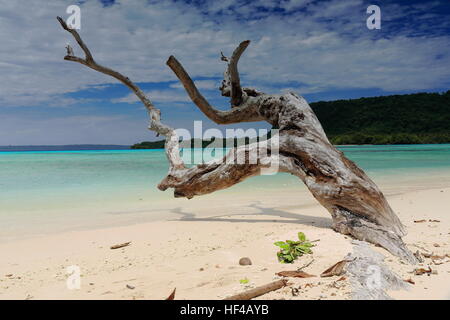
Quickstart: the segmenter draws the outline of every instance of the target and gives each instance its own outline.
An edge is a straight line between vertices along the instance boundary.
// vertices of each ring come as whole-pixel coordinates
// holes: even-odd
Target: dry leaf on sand
[[[303,271],[280,271],[282,272],[278,272],[277,275],[283,277],[287,277],[304,278],[315,277],[315,275],[312,275],[307,273]]]
[[[323,277],[339,276],[343,274],[345,272],[344,268],[348,260],[343,260],[338,262],[329,268],[324,271],[320,276]]]

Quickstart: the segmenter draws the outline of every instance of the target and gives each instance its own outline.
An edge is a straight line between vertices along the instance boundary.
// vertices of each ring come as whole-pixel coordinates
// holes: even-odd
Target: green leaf
[[[285,242],[281,241],[273,243],[281,249],[277,253],[278,260],[282,263],[292,263],[299,257],[303,255],[312,253],[311,247],[315,246],[309,242],[306,238],[305,234],[299,231],[298,236],[300,241],[286,240]]]
[[[306,241],[306,237],[304,233],[303,232],[299,232],[298,235],[299,240],[302,242]]]

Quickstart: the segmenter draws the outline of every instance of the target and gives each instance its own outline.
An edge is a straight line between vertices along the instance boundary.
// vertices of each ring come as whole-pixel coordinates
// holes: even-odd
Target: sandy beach
[[[305,190],[297,197],[293,194],[286,196],[275,207],[276,192],[256,203],[248,197],[236,197],[231,208],[243,207],[234,214],[227,210],[220,211],[220,196],[211,195],[204,201],[193,202],[179,210],[179,215],[168,221],[157,221],[117,227],[66,232],[7,242],[0,244],[0,299],[165,299],[176,287],[176,299],[222,299],[233,294],[279,279],[276,273],[283,270],[293,270],[306,265],[303,271],[317,276],[303,279],[289,278],[290,285],[277,291],[266,294],[257,299],[351,299],[351,287],[347,280],[336,277],[320,278],[319,274],[352,251],[352,239],[335,232],[330,228],[331,222],[329,214],[310,197]],[[438,260],[426,258],[422,266],[434,270],[431,274],[413,275],[414,266],[400,263],[397,259],[381,248],[374,248],[386,256],[386,262],[403,279],[411,279],[415,284],[409,285],[409,290],[396,291],[388,293],[395,299],[450,299],[450,216],[448,211],[450,206],[450,188],[436,188],[388,195],[388,200],[409,231],[405,241],[411,250],[448,257]],[[300,257],[294,264],[282,264],[277,261],[275,241],[294,239],[299,231],[304,232],[309,240],[316,240],[313,254]],[[81,274],[80,289],[67,289],[68,266],[78,266]],[[241,266],[238,262],[241,257],[249,257],[253,263],[249,266]],[[109,247],[126,242],[132,242],[128,246],[113,250]],[[302,198],[307,199],[305,206],[298,202]]]
[[[145,300],[156,311],[183,316],[281,318],[291,307],[299,315],[301,302],[289,303],[285,300],[445,300],[450,298],[450,0],[417,1],[307,0],[222,1],[156,0],[0,1],[0,302],[12,300],[14,315],[19,311],[15,302],[46,300]],[[265,300],[237,312],[234,301],[215,313],[206,300],[253,300]],[[269,312],[267,300],[280,305]]]

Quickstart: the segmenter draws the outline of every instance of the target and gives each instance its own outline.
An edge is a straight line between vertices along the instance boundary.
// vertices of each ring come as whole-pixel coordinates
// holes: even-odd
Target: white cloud
[[[28,116],[10,116],[0,117],[0,131],[6,133],[0,135],[0,145],[54,145],[77,144],[89,143],[102,144],[129,144],[138,141],[153,139],[154,135],[149,131],[144,129],[147,127],[145,116],[139,121],[126,116],[104,116],[95,115],[91,116],[76,116],[52,117],[37,120]]]
[[[163,102],[190,102],[189,98],[184,91],[178,90],[151,90],[144,92],[154,103]],[[130,93],[124,97],[110,100],[114,103],[134,103],[140,101],[134,93]]]
[[[195,84],[198,89],[210,90],[214,90],[219,88],[220,86],[220,81],[208,80],[198,80],[194,81]],[[171,88],[175,88],[180,89],[178,88],[183,88],[183,85],[179,82],[177,82],[170,85]]]
[[[311,2],[306,0],[273,2],[261,0],[249,3],[228,0],[210,1],[207,8],[198,8],[182,2],[129,0],[104,8],[99,1],[89,0],[81,5],[82,21],[81,34],[98,62],[122,72],[137,82],[175,81],[175,77],[165,63],[169,55],[173,54],[181,61],[192,77],[220,77],[226,65],[218,59],[221,50],[228,56],[240,41],[251,38],[252,43],[239,63],[244,85],[274,87],[287,82],[300,82],[306,93],[321,87],[325,90],[332,88],[379,88],[383,90],[425,90],[443,86],[450,78],[450,36],[411,38],[403,31],[386,39],[375,35],[382,35],[383,31],[369,31],[365,26],[365,9],[363,1],[357,0]],[[34,1],[19,1],[0,0],[0,106],[66,105],[75,102],[60,96],[94,85],[103,85],[117,81],[78,64],[64,61],[65,45],[70,41],[77,54],[81,54],[69,34],[60,28],[54,16],[67,17],[65,10],[72,0]],[[181,93],[154,91],[152,99],[162,101],[188,101]],[[402,6],[382,6],[383,16],[398,16]],[[276,5],[289,13],[302,8],[307,12],[281,16],[270,12]],[[213,89],[213,84],[208,79],[199,82],[203,89]],[[266,7],[266,11],[256,10],[260,7]],[[433,58],[441,55],[439,61]],[[332,22],[326,20],[332,16]]]
[[[297,10],[306,7],[310,2],[311,4],[312,0],[286,0],[281,2],[280,7],[288,11],[295,10]]]
[[[190,98],[186,93],[183,86],[180,82],[176,82],[169,85],[169,89],[161,90],[149,90],[144,93],[150,98],[152,102],[157,103],[169,103],[173,102],[177,103],[182,102],[182,103],[191,102]],[[210,80],[198,80],[194,81],[196,85],[199,90],[217,90],[217,93],[220,85],[220,81]],[[134,93],[130,93],[125,96],[120,98],[111,99],[111,102],[116,103],[135,103],[140,101]]]

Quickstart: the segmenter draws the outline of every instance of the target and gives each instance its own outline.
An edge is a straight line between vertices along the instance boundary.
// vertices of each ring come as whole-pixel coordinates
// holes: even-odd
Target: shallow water
[[[155,186],[167,173],[167,162],[163,150],[111,150],[104,151],[0,152],[0,239],[50,231],[55,232],[74,229],[108,225],[113,221],[111,213],[128,211],[141,212],[140,216],[128,216],[127,224],[157,217],[158,208],[169,208],[174,202],[178,207],[182,202],[174,201],[171,191],[161,192]],[[339,147],[346,155],[364,169],[368,175],[380,185],[385,193],[394,193],[423,188],[433,188],[450,186],[450,144],[442,145],[353,146]],[[252,178],[234,187],[212,195],[207,199],[215,199],[238,196],[251,192],[261,195],[277,192],[280,188],[307,191],[298,178],[285,174]],[[204,158],[219,157],[223,150],[216,150],[215,154],[211,155],[211,150],[206,149]],[[199,155],[202,150],[195,150]]]

